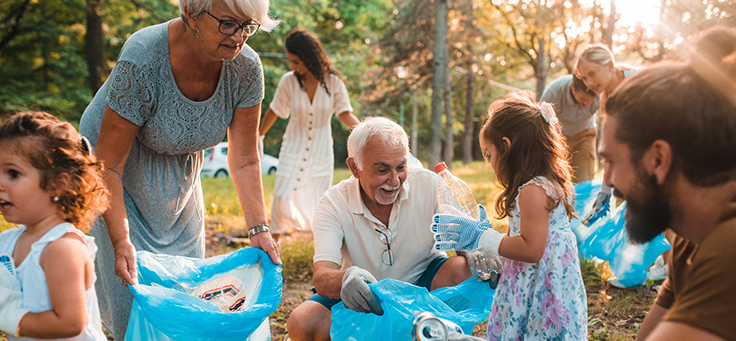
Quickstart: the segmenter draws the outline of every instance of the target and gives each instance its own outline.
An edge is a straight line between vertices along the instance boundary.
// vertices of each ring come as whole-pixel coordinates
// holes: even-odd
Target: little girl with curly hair
[[[47,113],[25,112],[12,116],[0,125],[0,211],[7,221],[21,226],[0,233],[0,306],[0,327],[12,341],[23,336],[23,340],[48,339],[75,340],[107,340],[101,329],[101,323],[95,288],[94,257],[97,249],[93,239],[78,229],[87,229],[94,217],[107,207],[108,194],[100,174],[101,166],[91,154],[89,146],[69,123],[62,122]]]
[[[569,221],[574,217],[574,210],[571,204],[573,192],[570,176],[569,158],[559,123],[550,104],[536,102],[532,93],[512,93],[490,105],[488,117],[481,130],[480,138],[481,146],[503,190],[495,205],[498,218],[509,217],[509,231],[506,236],[494,230],[486,217],[485,209],[480,205],[480,220],[443,214],[435,215],[432,228],[436,235],[436,248],[440,250],[455,250],[468,251],[478,249],[503,257],[503,270],[492,304],[486,335],[487,340],[587,340],[587,311],[585,287],[582,279],[575,236],[571,230]]]

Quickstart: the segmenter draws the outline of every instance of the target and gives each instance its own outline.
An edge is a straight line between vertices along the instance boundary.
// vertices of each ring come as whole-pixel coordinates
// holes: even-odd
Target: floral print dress
[[[587,308],[585,287],[582,279],[575,236],[571,230],[564,204],[560,204],[549,213],[549,224],[547,241],[544,254],[537,263],[529,263],[503,258],[503,274],[497,287],[489,318],[486,336],[487,340],[587,340]],[[557,190],[545,177],[537,177],[519,187],[519,194],[525,186],[532,184],[543,188],[550,197],[558,199]],[[520,235],[519,195],[516,196],[516,204],[509,218],[509,236]]]

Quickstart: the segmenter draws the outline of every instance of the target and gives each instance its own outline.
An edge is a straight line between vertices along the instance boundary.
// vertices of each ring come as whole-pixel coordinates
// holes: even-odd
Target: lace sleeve
[[[545,190],[546,195],[556,201],[560,199],[560,194],[557,189],[549,180],[544,177],[539,176],[532,179],[526,183],[519,187],[519,194],[526,185],[533,184],[540,187]]]
[[[139,126],[143,125],[149,117],[153,103],[152,89],[142,70],[135,64],[126,60],[119,60],[108,79],[108,89],[107,104],[122,117]]]
[[[239,74],[243,75],[241,82],[239,98],[236,108],[246,108],[251,107],[261,102],[264,97],[264,81],[263,68],[260,59],[256,56],[252,62],[242,63],[238,69]]]

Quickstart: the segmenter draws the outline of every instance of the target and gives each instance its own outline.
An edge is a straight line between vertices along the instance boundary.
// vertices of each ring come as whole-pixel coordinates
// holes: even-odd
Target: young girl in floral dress
[[[480,136],[481,146],[503,189],[495,205],[498,218],[509,217],[509,231],[507,236],[494,231],[486,216],[485,209],[481,206],[479,219],[442,214],[435,215],[432,229],[436,234],[436,248],[440,250],[457,250],[468,251],[478,249],[501,256],[503,260],[503,270],[492,305],[486,335],[487,340],[587,340],[587,316],[586,293],[580,270],[576,240],[568,222],[574,217],[574,210],[570,203],[573,192],[570,176],[569,158],[559,123],[550,104],[535,102],[531,93],[513,93],[491,104],[487,121],[483,125]]]

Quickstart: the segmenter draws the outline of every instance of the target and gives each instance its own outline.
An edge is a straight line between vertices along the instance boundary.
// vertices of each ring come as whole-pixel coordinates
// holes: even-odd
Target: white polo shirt
[[[381,257],[386,247],[380,240],[380,235],[375,229],[383,230],[387,227],[371,214],[361,198],[359,181],[352,176],[329,189],[322,198],[316,210],[313,229],[315,250],[314,262],[327,261],[339,264],[345,269],[354,265],[367,270],[379,280],[391,278],[411,283],[415,283],[434,259],[445,254],[434,249],[434,235],[430,228],[432,217],[438,210],[436,193],[438,184],[436,174],[425,169],[409,168],[407,178],[397,199],[393,205],[389,221],[389,228],[392,236],[390,244],[394,254],[394,262],[393,266],[383,264]]]

